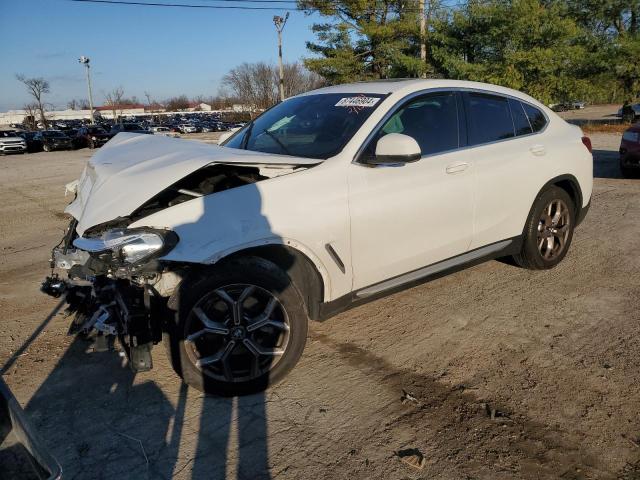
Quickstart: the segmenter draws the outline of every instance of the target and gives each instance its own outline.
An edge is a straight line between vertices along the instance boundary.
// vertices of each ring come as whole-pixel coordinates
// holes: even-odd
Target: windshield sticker
[[[376,105],[380,99],[376,97],[357,96],[355,97],[345,97],[340,99],[335,105],[337,107],[362,108],[370,108]]]

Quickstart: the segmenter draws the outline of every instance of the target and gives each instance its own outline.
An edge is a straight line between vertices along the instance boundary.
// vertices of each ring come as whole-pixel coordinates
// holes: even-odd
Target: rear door
[[[475,187],[473,240],[470,248],[473,249],[521,235],[531,204],[531,188],[539,188],[539,178],[544,171],[544,159],[547,147],[543,135],[536,134],[546,127],[546,118],[536,107],[516,99],[492,93],[466,92],[463,95],[466,114],[469,149],[475,160]]]

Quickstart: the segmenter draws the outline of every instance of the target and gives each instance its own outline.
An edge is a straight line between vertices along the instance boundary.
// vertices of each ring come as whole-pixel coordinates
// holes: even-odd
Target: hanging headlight
[[[135,264],[154,256],[167,252],[177,244],[177,236],[174,232],[155,230],[135,230],[115,229],[106,231],[100,238],[78,238],[72,243],[79,249],[93,253],[112,251],[115,257],[128,264]]]

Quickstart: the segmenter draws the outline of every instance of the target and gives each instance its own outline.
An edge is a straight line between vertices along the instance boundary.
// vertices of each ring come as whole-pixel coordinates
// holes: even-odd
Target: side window
[[[470,146],[487,143],[514,137],[514,126],[511,115],[507,98],[494,95],[479,93],[469,93],[466,97],[468,138]]]
[[[543,113],[538,109],[528,104],[524,103],[523,102],[523,106],[532,128],[534,133],[541,131],[545,127],[547,122],[545,117]]]
[[[365,156],[373,156],[377,142],[384,135],[392,133],[399,133],[410,136],[416,140],[420,147],[423,156],[459,148],[458,114],[456,96],[454,92],[443,92],[430,94],[416,98],[398,109],[384,124],[370,143],[364,153]]]
[[[531,134],[532,133],[532,129],[526,114],[523,107],[522,103],[517,100],[509,99],[509,105],[511,109],[511,112],[515,129],[516,136]]]

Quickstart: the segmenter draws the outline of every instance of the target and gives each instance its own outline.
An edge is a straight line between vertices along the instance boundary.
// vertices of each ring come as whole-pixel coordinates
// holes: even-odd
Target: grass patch
[[[587,134],[592,133],[610,133],[621,134],[629,128],[630,124],[606,124],[592,123],[588,123],[581,126],[583,132]]]

